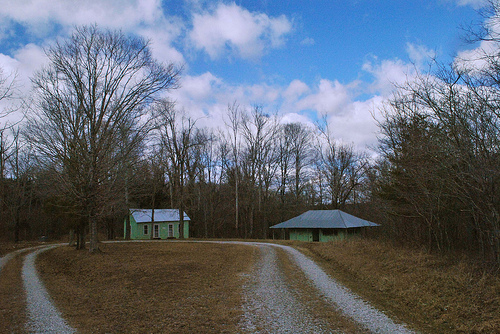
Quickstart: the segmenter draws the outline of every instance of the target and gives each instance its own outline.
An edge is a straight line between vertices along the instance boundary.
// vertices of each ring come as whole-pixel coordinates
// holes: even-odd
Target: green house
[[[296,240],[309,242],[314,241],[318,241],[322,242],[345,239],[350,235],[356,234],[366,228],[379,225],[346,213],[340,210],[310,210],[296,217],[271,227],[273,229],[282,229],[287,232],[290,240]]]
[[[130,209],[130,238],[134,240],[157,239],[168,239],[179,238],[179,229],[180,221],[179,210],[175,209],[154,209],[154,216],[152,209]],[[190,219],[184,212],[184,238],[189,238],[189,227]],[[125,219],[125,227],[124,231],[126,231],[127,219]]]

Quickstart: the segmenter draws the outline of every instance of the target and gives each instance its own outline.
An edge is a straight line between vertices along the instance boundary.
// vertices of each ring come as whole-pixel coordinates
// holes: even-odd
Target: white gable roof
[[[154,222],[168,222],[179,221],[179,209],[154,209]],[[152,209],[130,209],[130,212],[137,223],[148,223],[152,221]],[[184,212],[184,221],[190,221],[190,218]]]

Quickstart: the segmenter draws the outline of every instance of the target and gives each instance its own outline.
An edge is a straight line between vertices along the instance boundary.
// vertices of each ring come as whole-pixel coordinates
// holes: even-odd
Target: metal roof
[[[341,229],[372,226],[379,226],[378,224],[359,218],[339,210],[310,210],[296,217],[271,227],[272,228],[337,228]]]
[[[154,209],[154,218],[155,222],[162,222],[179,221],[179,209]],[[130,209],[130,212],[137,223],[148,223],[152,221],[152,209]],[[184,212],[184,221],[188,221],[191,219]]]

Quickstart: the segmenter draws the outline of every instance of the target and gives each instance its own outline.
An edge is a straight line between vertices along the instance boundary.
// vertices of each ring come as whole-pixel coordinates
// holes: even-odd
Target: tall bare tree
[[[293,177],[294,181],[294,186],[293,190],[296,202],[298,202],[304,186],[304,179],[303,172],[304,168],[308,163],[311,153],[311,149],[312,131],[305,126],[299,123],[292,123],[285,126],[285,135],[290,138],[290,151],[292,156],[293,162],[294,173]]]
[[[180,220],[179,231],[180,238],[184,237],[185,187],[190,157],[194,148],[199,145],[196,135],[195,121],[188,117],[182,112],[176,111],[174,103],[168,100],[161,100],[156,103],[155,108],[155,112],[157,123],[157,128],[160,138],[160,143],[165,154],[165,160],[168,164],[170,182],[173,186],[175,196],[177,200]]]
[[[266,216],[262,217],[264,198],[266,187],[269,189],[271,179],[274,179],[278,165],[276,163],[276,147],[275,142],[279,128],[276,118],[265,113],[262,106],[254,106],[249,116],[245,115],[241,126],[244,145],[244,150],[242,153],[242,159],[244,163],[242,167],[243,175],[247,187],[248,203],[248,224],[245,230],[245,236],[251,236],[254,234],[255,210],[255,204],[257,204],[257,211],[261,217],[262,221],[262,226],[266,231]]]
[[[226,125],[230,131],[232,150],[234,162],[235,189],[235,228],[237,234],[239,230],[239,166],[238,162],[240,150],[239,136],[239,132],[241,128],[242,116],[242,111],[239,105],[236,101],[232,104],[228,105],[227,115],[228,119],[228,123]]]
[[[360,187],[364,178],[368,164],[366,157],[362,154],[357,153],[351,145],[336,142],[332,137],[325,119],[324,126],[319,128],[322,134],[321,138],[318,142],[316,150],[316,162],[318,170],[325,181],[326,186],[330,193],[331,207],[335,209],[344,209],[347,203],[352,203],[355,199],[354,197],[356,189]]]
[[[8,118],[9,115],[16,111],[15,107],[8,106],[6,107],[0,107],[0,221],[7,221],[6,217],[2,217],[6,214],[7,206],[6,200],[7,192],[6,183],[7,163],[11,157],[15,156],[16,152],[15,151],[16,135],[18,132],[13,127],[17,124]],[[16,87],[16,75],[6,75],[0,67],[0,103],[7,105],[7,101],[15,99]]]
[[[113,172],[118,164],[126,158],[131,147],[124,147],[122,152],[117,151],[120,132],[125,127],[138,136],[144,135],[151,124],[145,120],[150,104],[158,94],[176,87],[180,69],[171,64],[163,65],[152,58],[148,42],[141,38],[129,36],[119,31],[103,30],[94,25],[78,27],[69,39],[57,43],[46,51],[50,65],[37,73],[33,79],[37,103],[28,122],[27,137],[38,150],[41,159],[54,165],[60,176],[60,182],[66,193],[72,197],[80,208],[81,215],[87,220],[90,232],[90,252],[98,251],[98,224],[113,185]]]

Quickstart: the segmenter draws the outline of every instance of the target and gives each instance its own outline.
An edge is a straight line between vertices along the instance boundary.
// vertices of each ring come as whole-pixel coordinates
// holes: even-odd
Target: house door
[[[313,229],[313,242],[318,242],[319,240],[319,229]]]
[[[154,224],[153,227],[153,238],[157,239],[160,238],[160,228],[159,224]]]

